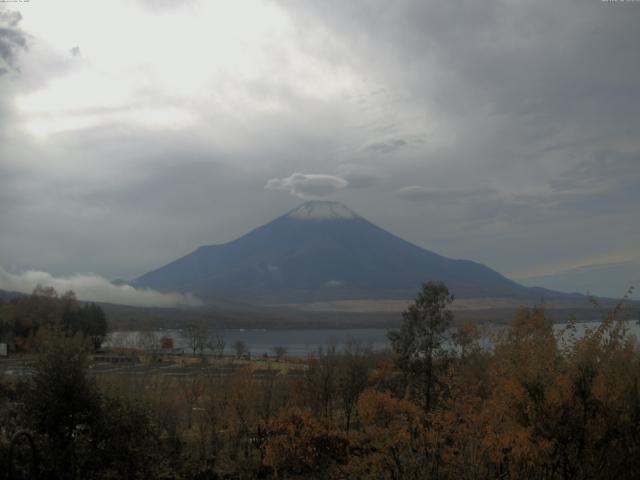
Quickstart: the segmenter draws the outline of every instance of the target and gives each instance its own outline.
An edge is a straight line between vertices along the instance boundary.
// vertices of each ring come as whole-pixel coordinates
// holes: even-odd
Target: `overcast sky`
[[[478,260],[523,283],[618,296],[640,276],[640,2],[562,1],[234,1],[33,1],[0,4],[0,265],[7,277],[33,268],[57,277],[88,273],[107,278],[133,278],[193,250],[200,245],[230,241],[312,197],[341,201],[375,223],[412,242],[449,257]]]

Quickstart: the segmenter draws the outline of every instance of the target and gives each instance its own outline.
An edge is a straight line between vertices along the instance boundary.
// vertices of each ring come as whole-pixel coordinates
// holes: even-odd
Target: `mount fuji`
[[[191,253],[164,266],[143,275],[133,281],[133,286],[167,291],[190,292],[209,302],[226,301],[254,304],[275,304],[360,299],[412,299],[422,283],[431,280],[443,280],[457,297],[495,297],[528,298],[563,294],[541,289],[524,287],[484,265],[468,260],[450,259],[410,243],[373,224],[342,204],[325,201],[310,201],[233,241],[219,245],[201,246]]]

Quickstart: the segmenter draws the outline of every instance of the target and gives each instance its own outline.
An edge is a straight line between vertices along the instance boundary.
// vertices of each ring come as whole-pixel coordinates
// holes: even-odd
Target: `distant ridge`
[[[188,255],[141,276],[131,283],[136,286],[166,291],[190,292],[210,302],[229,301],[258,304],[274,304],[359,299],[394,299],[413,298],[421,283],[431,280],[443,280],[457,297],[557,298],[569,295],[538,288],[524,287],[484,265],[468,260],[451,259],[412,244],[378,227],[338,202],[310,201],[228,243],[200,247]]]
[[[8,301],[13,300],[13,299],[22,297],[27,296],[27,294],[15,291],[0,290],[0,299],[4,301]]]

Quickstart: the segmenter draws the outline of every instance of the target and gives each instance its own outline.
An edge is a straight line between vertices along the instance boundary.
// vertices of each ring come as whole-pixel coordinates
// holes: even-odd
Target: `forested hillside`
[[[561,336],[555,336],[543,308],[523,308],[493,341],[493,349],[482,348],[483,331],[474,323],[455,324],[448,307],[452,298],[444,284],[428,284],[404,313],[401,329],[390,333],[393,351],[377,354],[354,342],[341,354],[331,344],[308,358],[287,358],[283,351],[275,358],[246,359],[196,356],[170,360],[130,350],[119,352],[136,364],[127,369],[101,368],[88,356],[92,345],[68,329],[53,329],[40,345],[33,376],[25,380],[2,379],[0,457],[8,463],[9,442],[16,431],[27,428],[33,437],[41,477],[90,479],[139,478],[212,479],[216,478],[395,479],[495,479],[551,479],[636,478],[640,467],[640,357],[637,340],[629,336],[622,306],[604,315],[598,327],[579,338],[571,321]],[[24,442],[13,462],[17,469],[29,469],[29,455]]]
[[[15,296],[7,301],[0,298],[0,341],[10,344],[11,348],[21,352],[32,351],[38,349],[51,330],[62,329],[66,335],[71,336],[77,335],[89,339],[94,349],[99,348],[107,332],[107,320],[103,309],[94,303],[81,304],[76,298],[74,292],[69,291],[60,296],[53,288],[38,286],[31,295],[25,295]]]

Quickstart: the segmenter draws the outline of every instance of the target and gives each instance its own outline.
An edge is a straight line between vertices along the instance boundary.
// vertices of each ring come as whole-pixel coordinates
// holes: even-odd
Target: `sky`
[[[227,242],[311,199],[338,200],[376,224],[416,244],[446,256],[479,261],[524,284],[619,297],[640,278],[640,6],[640,2],[490,0],[486,2],[403,0],[301,1],[241,0],[237,1],[113,0],[106,2],[32,0],[19,3],[0,3],[0,288],[20,286],[30,278],[49,278],[61,285],[79,286],[88,279],[134,278],[205,245]]]

